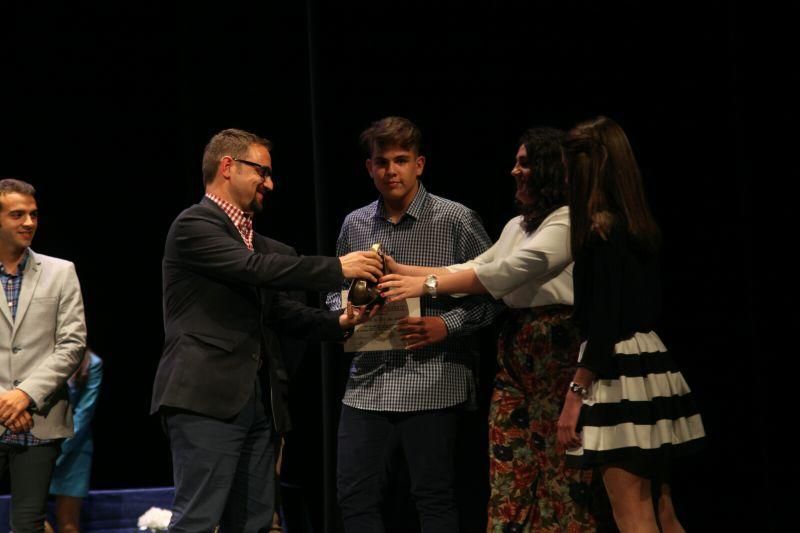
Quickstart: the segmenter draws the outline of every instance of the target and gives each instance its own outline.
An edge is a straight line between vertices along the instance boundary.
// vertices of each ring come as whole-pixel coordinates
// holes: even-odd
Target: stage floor
[[[172,487],[113,490],[91,491],[84,502],[82,510],[82,530],[86,533],[124,533],[138,532],[137,522],[139,517],[151,507],[170,509],[174,492]],[[9,525],[9,515],[10,495],[0,496],[0,531],[8,531]],[[48,517],[52,524],[53,501],[48,504]]]

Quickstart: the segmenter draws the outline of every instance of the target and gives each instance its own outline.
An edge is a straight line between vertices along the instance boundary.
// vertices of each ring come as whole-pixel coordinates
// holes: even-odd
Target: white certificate
[[[411,298],[406,300],[383,305],[377,315],[367,322],[356,326],[353,335],[344,342],[344,352],[379,351],[399,349],[405,349],[406,342],[400,339],[401,335],[397,330],[397,323],[400,319],[410,317],[420,317],[420,298]],[[342,302],[347,303],[347,291],[342,291]]]

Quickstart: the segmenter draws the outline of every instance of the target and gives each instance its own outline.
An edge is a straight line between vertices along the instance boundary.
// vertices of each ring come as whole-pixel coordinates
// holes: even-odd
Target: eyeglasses
[[[272,177],[272,171],[270,167],[262,165],[246,160],[236,158],[232,158],[234,161],[245,164],[254,168],[260,177],[265,180]]]

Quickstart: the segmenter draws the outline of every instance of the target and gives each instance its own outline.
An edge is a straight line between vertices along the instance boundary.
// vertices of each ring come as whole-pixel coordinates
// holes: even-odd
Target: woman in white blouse
[[[521,214],[507,223],[498,241],[485,253],[466,263],[437,268],[399,264],[387,257],[390,274],[381,278],[379,287],[388,302],[426,295],[435,297],[439,294],[489,294],[496,299],[502,299],[509,309],[498,343],[498,373],[495,379],[489,421],[491,494],[488,509],[489,523],[487,531],[553,531],[594,530],[595,522],[588,510],[590,473],[567,470],[564,464],[564,450],[557,445],[557,426],[563,395],[575,370],[579,345],[578,332],[571,319],[573,301],[572,262],[570,247],[569,214],[564,194],[564,173],[561,155],[563,132],[548,128],[527,130],[521,139],[512,173],[517,185],[516,198]],[[410,344],[418,340],[412,332],[406,339]]]

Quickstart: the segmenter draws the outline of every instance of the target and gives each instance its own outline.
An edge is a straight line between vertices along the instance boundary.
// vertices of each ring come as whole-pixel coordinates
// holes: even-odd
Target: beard
[[[251,212],[256,213],[261,213],[263,210],[263,204],[267,196],[266,192],[262,192],[262,200],[263,201],[259,202],[256,194],[249,203],[249,208]]]
[[[254,198],[251,202],[249,206],[249,210],[254,213],[261,213],[263,210],[263,203],[259,203],[257,199]]]

